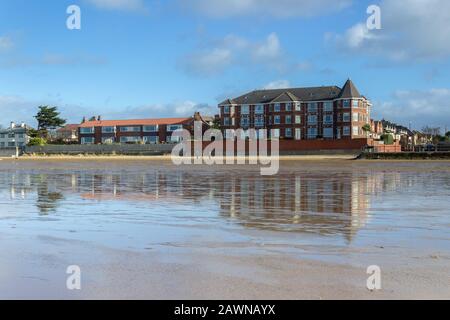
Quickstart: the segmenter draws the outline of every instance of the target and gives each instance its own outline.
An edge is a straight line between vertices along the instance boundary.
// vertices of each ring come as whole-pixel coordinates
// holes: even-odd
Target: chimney
[[[86,121],[86,117],[84,116],[82,120],[82,123],[85,123]]]
[[[98,114],[97,121],[101,121],[101,116],[99,115]]]
[[[16,123],[12,122],[10,124],[10,128],[13,129],[14,129],[16,125],[14,124]]]
[[[201,119],[200,112],[195,112],[194,115],[194,121],[201,121]]]
[[[23,121],[20,126],[21,128],[25,128],[25,124]]]

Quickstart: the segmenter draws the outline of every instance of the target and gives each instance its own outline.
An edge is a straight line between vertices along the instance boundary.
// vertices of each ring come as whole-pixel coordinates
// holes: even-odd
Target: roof
[[[339,98],[347,99],[354,98],[360,98],[362,97],[353,82],[349,79],[348,79],[345,84],[339,96]]]
[[[250,104],[266,104],[276,102],[307,101],[319,101],[339,99],[359,98],[363,98],[354,84],[349,78],[342,89],[337,86],[307,87],[308,88],[291,88],[262,90],[256,90],[233,99],[227,99],[218,105],[230,105],[237,104],[235,105]]]
[[[91,127],[128,126],[152,125],[171,125],[182,124],[193,119],[190,117],[188,118],[175,118],[153,119],[144,119],[122,120],[113,120],[87,121],[78,126],[78,127],[82,128]]]
[[[78,124],[68,124],[63,127],[58,129],[57,131],[72,131],[77,130],[80,125]]]
[[[291,93],[292,92],[287,91],[285,92],[284,92],[273,100],[270,102],[288,102],[299,101],[300,99]]]

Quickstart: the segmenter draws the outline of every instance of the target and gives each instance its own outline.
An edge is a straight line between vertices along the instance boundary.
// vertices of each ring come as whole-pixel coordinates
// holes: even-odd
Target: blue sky
[[[236,96],[248,90],[267,87],[341,85],[350,77],[361,91],[374,102],[373,117],[388,119],[418,128],[426,125],[450,127],[450,0],[383,0],[379,1],[323,0],[179,0],[154,1],[140,0],[40,0],[0,0],[0,7],[0,125],[8,125],[10,121],[25,121],[32,124],[37,106],[43,104],[57,105],[68,122],[79,122],[83,116],[101,115],[105,118],[121,118],[189,116],[196,110],[211,114],[217,112],[217,103],[226,98]],[[382,29],[369,31],[366,27],[367,7],[373,3],[381,7]],[[66,29],[67,7],[73,3],[81,8],[81,30]]]

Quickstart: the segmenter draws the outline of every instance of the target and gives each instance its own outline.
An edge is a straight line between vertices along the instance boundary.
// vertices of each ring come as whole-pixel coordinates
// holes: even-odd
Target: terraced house
[[[234,133],[230,130],[243,129],[245,134],[249,135],[247,129],[254,128],[260,137],[264,132],[259,129],[267,129],[272,136],[276,138],[296,140],[304,140],[319,139],[326,140],[366,138],[367,134],[363,129],[364,125],[370,124],[370,113],[371,105],[370,101],[360,94],[350,78],[342,88],[335,86],[331,86],[307,88],[297,88],[253,91],[236,98],[227,100],[219,104],[222,125],[225,135]]]
[[[148,144],[169,143],[178,142],[178,137],[172,138],[172,134],[175,130],[191,127],[194,118],[178,118],[156,119],[122,120],[103,120],[99,118],[86,121],[79,125],[79,144],[99,144],[122,143],[141,143]]]

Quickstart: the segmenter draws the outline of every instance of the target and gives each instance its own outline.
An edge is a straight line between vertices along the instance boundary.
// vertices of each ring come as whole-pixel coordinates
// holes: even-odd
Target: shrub
[[[381,138],[384,142],[385,145],[390,145],[394,144],[394,139],[392,135],[390,134],[385,134],[381,136]]]
[[[48,143],[47,142],[44,138],[36,137],[35,138],[31,138],[28,144],[28,146],[44,146]]]

